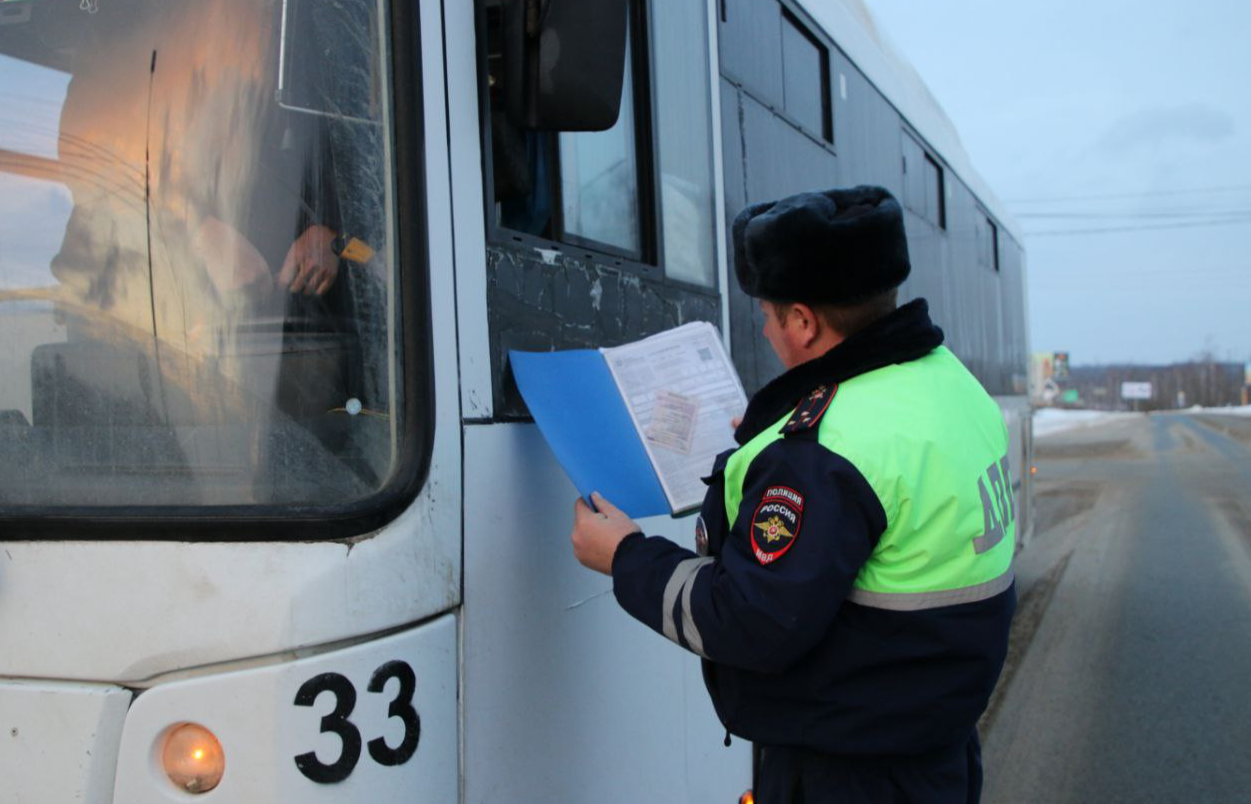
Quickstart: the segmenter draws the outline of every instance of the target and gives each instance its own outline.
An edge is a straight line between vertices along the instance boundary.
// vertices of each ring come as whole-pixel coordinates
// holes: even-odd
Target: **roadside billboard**
[[[1150,400],[1153,395],[1152,382],[1121,382],[1121,398],[1124,400]]]

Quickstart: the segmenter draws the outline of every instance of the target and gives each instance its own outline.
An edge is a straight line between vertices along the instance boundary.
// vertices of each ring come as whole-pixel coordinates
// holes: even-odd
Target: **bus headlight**
[[[224,771],[224,754],[220,743],[212,732],[199,724],[185,723],[172,729],[166,736],[162,750],[162,763],[164,771],[176,787],[191,793],[203,793],[214,789],[221,781]]]

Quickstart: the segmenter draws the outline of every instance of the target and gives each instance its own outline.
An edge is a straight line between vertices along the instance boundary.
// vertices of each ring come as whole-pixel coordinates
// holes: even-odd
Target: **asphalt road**
[[[1008,668],[983,725],[986,804],[1037,802],[1251,802],[1251,417],[1160,415],[1062,433],[1036,442],[1036,527],[1034,539],[1018,557],[1018,582],[1023,589]]]

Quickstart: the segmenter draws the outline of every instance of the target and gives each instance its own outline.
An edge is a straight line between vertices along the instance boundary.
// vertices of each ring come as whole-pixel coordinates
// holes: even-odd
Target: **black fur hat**
[[[799,195],[746,207],[733,222],[736,275],[741,286],[748,295],[773,301],[795,301],[841,305],[855,304],[900,285],[911,272],[901,206],[887,190],[873,186],[860,186]]]

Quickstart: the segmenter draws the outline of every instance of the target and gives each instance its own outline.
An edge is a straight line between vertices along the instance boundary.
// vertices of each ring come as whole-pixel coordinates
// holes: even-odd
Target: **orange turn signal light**
[[[754,794],[752,790],[749,790],[742,794],[739,800],[739,804],[755,804]]]
[[[204,793],[214,789],[220,782],[224,773],[224,753],[220,743],[213,733],[203,726],[191,723],[185,723],[171,730],[165,739],[162,751],[162,767],[173,784],[180,789],[193,794]]]

